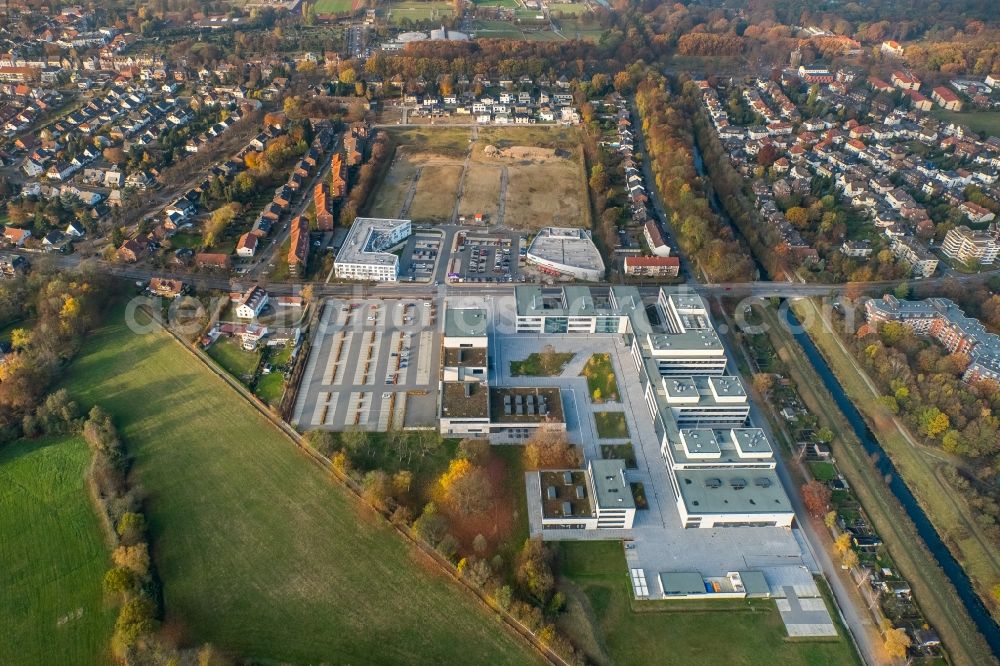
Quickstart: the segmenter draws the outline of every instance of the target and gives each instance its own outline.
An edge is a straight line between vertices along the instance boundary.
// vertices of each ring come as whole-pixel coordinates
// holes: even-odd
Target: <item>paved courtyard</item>
[[[435,311],[419,302],[391,300],[353,301],[329,300],[315,333],[292,419],[294,424],[303,429],[342,430],[353,427],[374,431],[412,427],[434,427],[437,423],[437,400],[440,345],[439,321]]]
[[[761,527],[732,527],[712,529],[684,529],[674,501],[673,480],[662,459],[657,438],[643,401],[638,373],[621,335],[515,335],[497,335],[492,342],[493,365],[490,383],[501,386],[558,386],[561,390],[570,441],[581,446],[587,459],[600,457],[600,444],[632,442],[637,468],[626,471],[628,482],[642,481],[650,508],[638,511],[632,530],[563,530],[542,528],[540,507],[541,489],[537,473],[526,473],[530,532],[547,540],[626,540],[630,545],[625,551],[629,569],[643,571],[651,599],[663,598],[657,579],[660,572],[696,571],[705,576],[719,576],[737,570],[763,570],[774,597],[780,597],[779,610],[791,636],[833,635],[837,634],[829,614],[813,582],[812,572],[819,570],[806,550],[801,547],[795,530]],[[579,375],[592,354],[609,352],[623,402],[595,404],[590,401],[585,377]],[[558,351],[576,354],[558,377],[510,377],[510,361],[521,360],[550,344]],[[593,413],[604,411],[623,411],[630,436],[624,439],[599,439]]]

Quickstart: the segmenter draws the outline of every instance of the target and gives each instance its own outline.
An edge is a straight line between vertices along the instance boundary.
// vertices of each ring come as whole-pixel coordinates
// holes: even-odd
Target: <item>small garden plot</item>
[[[225,370],[235,377],[245,382],[251,380],[255,374],[260,361],[261,355],[259,351],[250,352],[243,349],[238,338],[220,338],[207,351],[208,355],[214,360]]]
[[[598,437],[604,439],[619,439],[628,437],[629,433],[624,414],[623,412],[598,412],[594,414]]]
[[[510,372],[512,376],[558,376],[574,356],[572,352],[557,352],[553,350],[544,350],[540,353],[533,353],[523,360],[510,362]]]
[[[826,462],[813,462],[808,464],[814,479],[824,483],[834,480],[838,476],[836,468],[832,463]]]
[[[630,485],[634,501],[637,509],[641,510],[645,510],[649,508],[648,501],[645,491],[644,486],[642,482],[631,482]]]
[[[608,401],[618,401],[619,397],[618,385],[609,354],[605,353],[591,356],[580,375],[587,378],[588,390],[592,403],[602,403]]]
[[[603,459],[615,459],[624,460],[627,468],[632,469],[637,469],[637,464],[634,449],[631,443],[623,444],[602,444],[600,448],[601,450],[601,455]]]

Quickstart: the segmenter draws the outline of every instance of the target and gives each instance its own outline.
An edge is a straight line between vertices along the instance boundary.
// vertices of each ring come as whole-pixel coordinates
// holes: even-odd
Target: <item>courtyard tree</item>
[[[558,428],[544,424],[536,430],[525,444],[524,453],[524,464],[527,469],[534,469],[568,467],[580,467],[582,461],[579,451],[571,445],[565,432]]]

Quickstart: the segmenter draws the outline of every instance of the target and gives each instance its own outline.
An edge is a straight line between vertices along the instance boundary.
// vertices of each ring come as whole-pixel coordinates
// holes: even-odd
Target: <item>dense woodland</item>
[[[918,336],[900,323],[882,323],[877,330],[864,324],[855,331],[844,332],[856,357],[883,394],[879,402],[892,413],[900,417],[913,435],[927,445],[957,456],[963,462],[950,481],[964,495],[976,512],[977,519],[996,543],[1000,544],[1000,404],[1000,387],[993,381],[963,382],[962,375],[970,361],[964,354],[950,354],[940,345],[929,338]],[[1000,295],[991,294],[985,286],[970,290],[953,281],[936,290],[934,295],[952,298],[971,316],[976,316],[995,329],[1000,325]],[[907,294],[904,285],[898,294],[904,298]]]
[[[25,277],[0,281],[0,322],[4,328],[10,328],[10,351],[0,364],[0,443],[17,438],[23,432],[33,435],[35,428],[31,415],[68,361],[78,351],[86,333],[98,323],[113,291],[110,279],[104,274],[89,270],[85,264],[80,274],[63,274],[44,266],[38,267]]]

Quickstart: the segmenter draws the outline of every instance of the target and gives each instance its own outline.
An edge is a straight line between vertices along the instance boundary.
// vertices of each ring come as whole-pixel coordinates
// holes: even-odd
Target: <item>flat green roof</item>
[[[789,513],[793,511],[791,503],[774,469],[735,468],[731,469],[686,469],[676,471],[677,484],[689,514],[756,514]]]
[[[771,595],[770,588],[763,573],[755,570],[753,571],[738,571],[745,590],[748,597],[766,597]]]
[[[659,576],[662,588],[665,596],[678,596],[687,595],[706,594],[705,582],[703,576],[697,572],[660,572]]]
[[[457,308],[447,307],[445,314],[444,337],[478,337],[487,335],[488,319],[486,309],[477,308]]]

